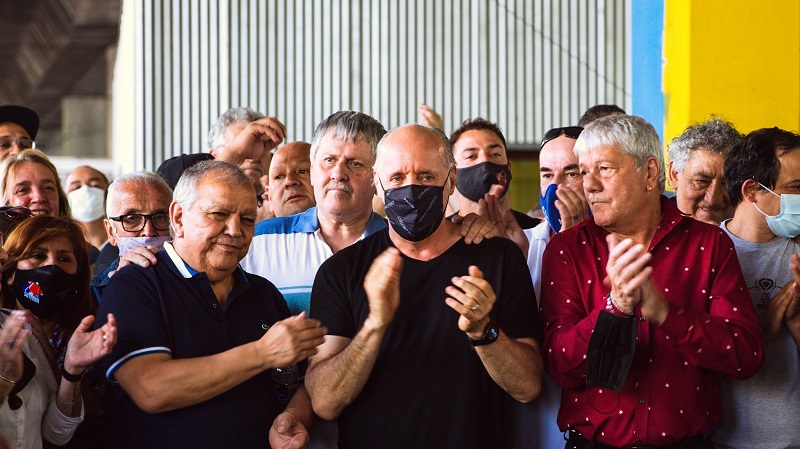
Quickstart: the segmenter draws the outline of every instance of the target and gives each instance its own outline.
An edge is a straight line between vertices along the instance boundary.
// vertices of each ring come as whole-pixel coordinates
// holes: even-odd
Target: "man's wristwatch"
[[[496,341],[499,336],[499,328],[498,324],[494,321],[490,321],[487,327],[483,336],[479,338],[469,338],[469,342],[473,347],[491,344]]]

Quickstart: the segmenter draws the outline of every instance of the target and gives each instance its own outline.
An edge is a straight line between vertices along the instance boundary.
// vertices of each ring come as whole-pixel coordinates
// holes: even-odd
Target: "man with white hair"
[[[163,179],[153,172],[141,171],[121,175],[109,185],[106,204],[106,216],[104,220],[109,246],[118,249],[117,255],[107,267],[95,274],[90,281],[93,293],[98,301],[102,299],[103,291],[108,283],[110,277],[116,270],[132,263],[141,266],[146,267],[156,263],[156,253],[170,237],[169,205],[172,200],[172,191]]]
[[[549,373],[564,388],[557,423],[568,435],[567,448],[651,447],[656,448],[712,448],[709,431],[722,417],[718,388],[721,375],[742,379],[754,375],[764,359],[759,326],[730,237],[718,228],[683,216],[672,201],[661,195],[665,177],[662,144],[654,128],[639,116],[611,115],[594,121],[583,130],[574,145],[592,218],[552,237],[543,254],[541,315],[545,328],[544,352]]]
[[[309,438],[304,427],[312,421],[306,407],[295,407],[295,402],[306,397],[302,385],[282,413],[278,394],[273,389],[271,370],[296,364],[314,354],[326,333],[317,320],[307,320],[305,315],[291,316],[284,300],[271,282],[241,270],[238,264],[247,251],[255,229],[256,211],[255,192],[248,178],[234,165],[220,161],[205,161],[187,169],[176,187],[170,213],[174,239],[155,255],[159,262],[148,268],[132,265],[118,271],[109,283],[100,306],[99,326],[108,310],[116,315],[120,338],[111,355],[102,360],[112,390],[105,416],[106,447],[125,448],[160,447],[282,447],[290,443],[300,448]]]

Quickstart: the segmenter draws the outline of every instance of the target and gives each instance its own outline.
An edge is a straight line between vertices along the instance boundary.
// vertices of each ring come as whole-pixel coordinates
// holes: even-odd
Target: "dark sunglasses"
[[[0,206],[0,214],[9,219],[14,220],[19,220],[32,217],[32,213],[29,208],[22,206]]]
[[[569,126],[567,127],[560,127],[551,129],[546,132],[543,137],[540,147],[540,149],[543,148],[546,143],[558,137],[563,134],[568,137],[573,139],[577,139],[580,135],[584,128],[577,126]]]

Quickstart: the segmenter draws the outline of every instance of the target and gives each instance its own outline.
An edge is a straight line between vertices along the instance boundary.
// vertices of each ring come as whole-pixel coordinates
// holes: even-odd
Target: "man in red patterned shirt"
[[[567,448],[651,447],[656,448],[713,448],[708,432],[722,417],[718,387],[721,374],[741,379],[754,375],[761,365],[763,357],[759,326],[730,237],[718,228],[681,215],[674,204],[661,195],[665,177],[662,144],[653,127],[638,116],[614,115],[597,120],[585,129],[575,144],[586,196],[594,217],[556,236],[549,242],[543,257],[541,315],[545,328],[544,352],[547,371],[564,387],[558,419],[559,428],[568,432]]]

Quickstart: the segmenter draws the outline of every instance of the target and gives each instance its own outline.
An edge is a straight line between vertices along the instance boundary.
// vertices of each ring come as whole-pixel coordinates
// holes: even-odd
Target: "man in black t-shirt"
[[[387,134],[379,143],[374,176],[378,194],[384,197],[390,227],[338,252],[320,267],[312,289],[311,314],[328,328],[328,335],[318,354],[311,359],[305,382],[316,414],[326,419],[339,418],[339,448],[400,447],[478,448],[503,446],[503,403],[507,393],[520,402],[532,401],[540,391],[543,366],[538,342],[539,330],[535,296],[522,252],[508,239],[491,239],[469,246],[464,243],[458,226],[444,219],[446,199],[454,191],[455,165],[448,138],[440,131],[419,125],[406,125]]]

